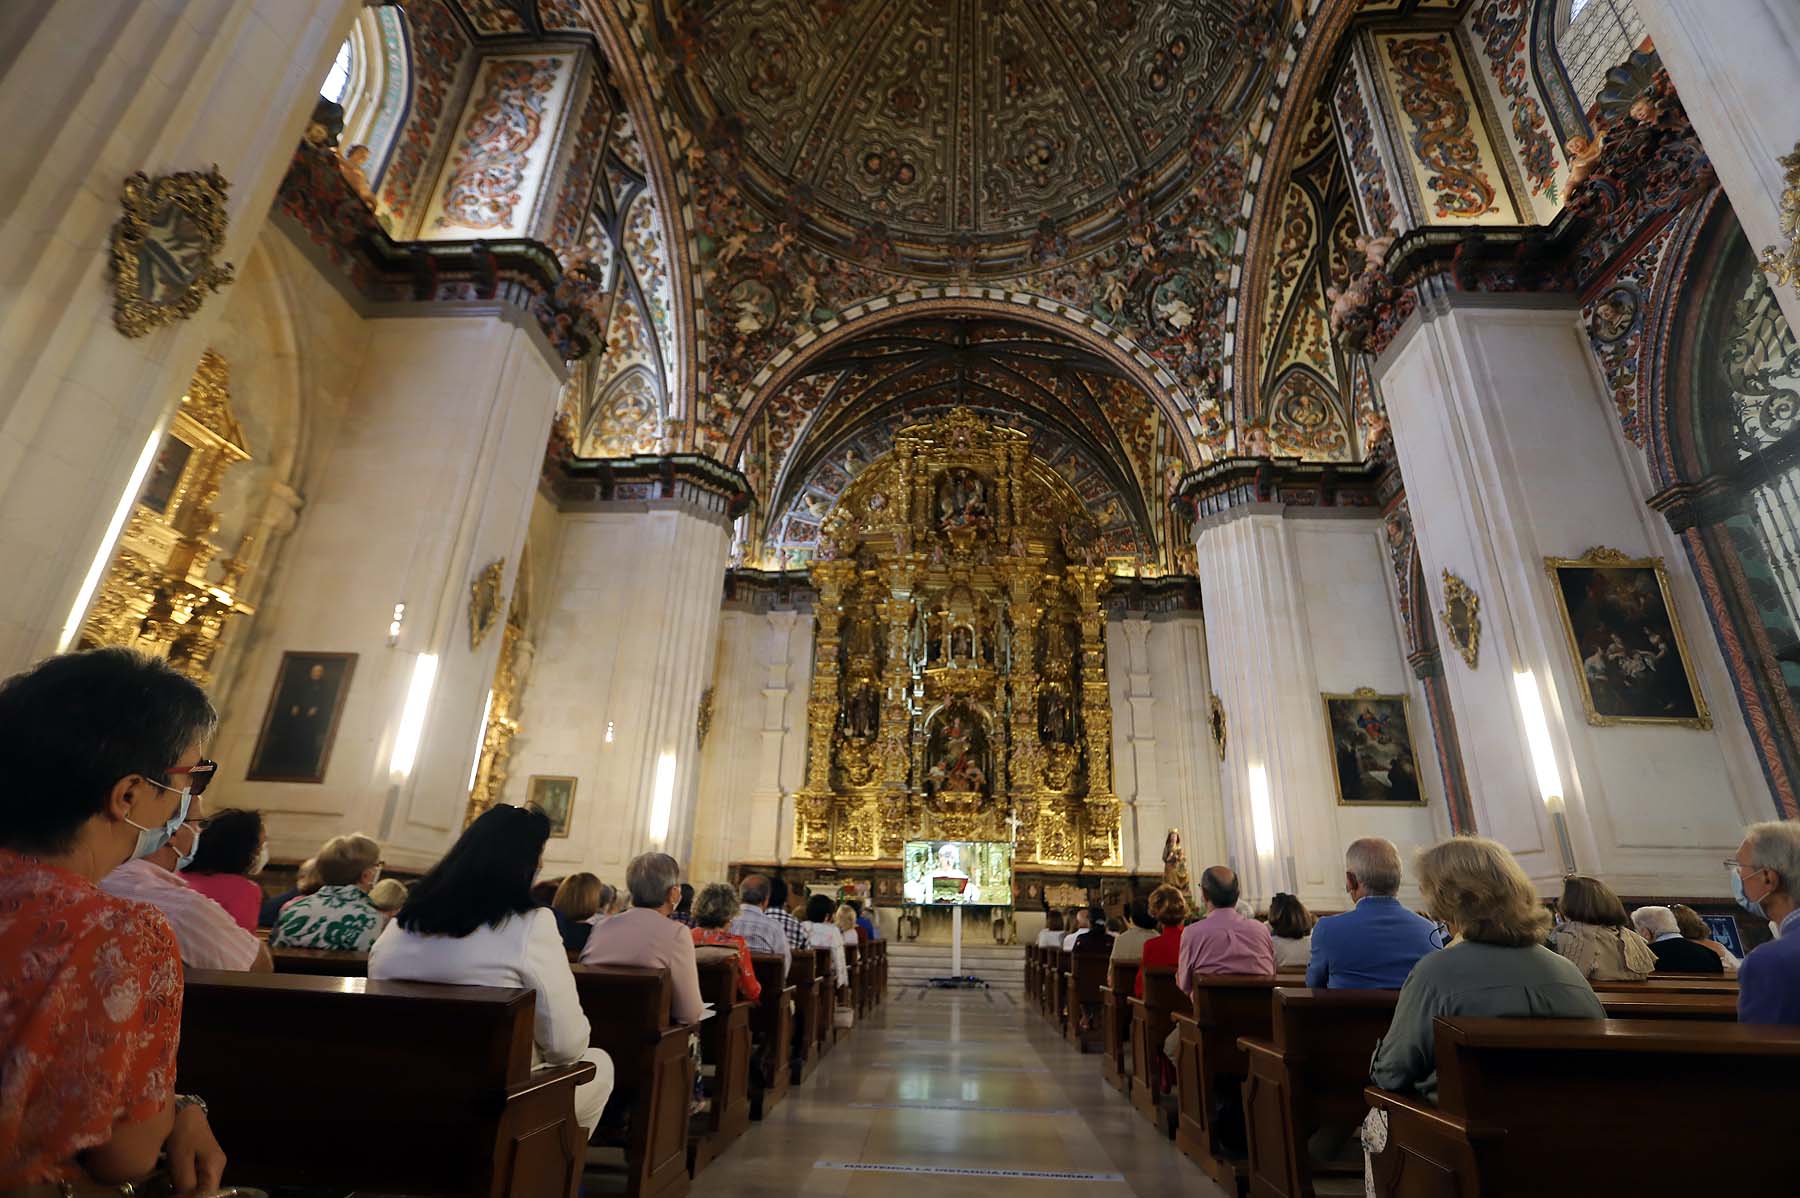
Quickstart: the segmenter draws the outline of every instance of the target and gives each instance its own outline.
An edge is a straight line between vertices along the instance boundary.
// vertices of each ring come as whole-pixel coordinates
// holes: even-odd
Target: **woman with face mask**
[[[145,857],[132,859],[110,872],[99,884],[102,890],[115,897],[152,905],[166,917],[176,938],[183,965],[188,969],[267,972],[273,969],[269,950],[214,900],[190,885],[186,874],[178,872],[204,842],[197,802],[190,810],[190,818],[177,829],[167,843]]]
[[[254,933],[263,896],[259,885],[251,879],[267,865],[268,853],[262,813],[250,810],[223,809],[206,818],[203,837],[190,861],[179,866],[190,888],[216,901],[244,930]]]
[[[157,910],[103,893],[97,883],[118,866],[161,850],[184,821],[215,768],[202,755],[217,718],[202,689],[161,661],[117,648],[54,657],[0,684],[0,765],[15,782],[0,800],[0,1060],[5,1060],[7,1101],[0,1106],[0,1190],[66,1182],[86,1193],[145,1179],[163,1152],[177,1192],[217,1188],[226,1159],[211,1133],[203,1101],[174,1093],[183,973],[169,923]]]

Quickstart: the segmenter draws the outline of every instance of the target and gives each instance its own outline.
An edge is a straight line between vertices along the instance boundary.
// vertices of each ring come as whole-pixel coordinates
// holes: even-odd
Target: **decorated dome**
[[[1040,258],[1106,243],[1179,188],[1189,159],[1188,138],[1197,116],[1242,105],[1258,73],[1267,5],[1251,0],[1076,0],[1032,4],[997,0],[718,0],[659,7],[659,27],[677,64],[676,92],[712,166],[731,175],[772,215],[812,239],[858,258],[880,256],[891,266],[928,273],[1027,270]]]

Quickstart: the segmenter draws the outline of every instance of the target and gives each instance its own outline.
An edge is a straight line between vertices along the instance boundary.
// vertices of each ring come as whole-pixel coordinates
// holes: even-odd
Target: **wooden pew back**
[[[1131,998],[1131,1039],[1133,1062],[1131,1096],[1134,1106],[1154,1125],[1172,1138],[1175,1133],[1175,1119],[1163,1108],[1161,1100],[1168,1092],[1163,1069],[1163,1045],[1174,1024],[1174,1014],[1187,1006],[1188,1000],[1175,984],[1175,966],[1142,968],[1144,995]]]
[[[794,1008],[790,1038],[790,1084],[798,1085],[816,1067],[818,1051],[816,1022],[821,1012],[817,957],[811,950],[801,949],[793,952],[789,976]]]
[[[1071,953],[1067,1033],[1069,1040],[1083,1052],[1099,1048],[1102,1043],[1101,1010],[1102,992],[1106,985],[1109,959],[1107,953],[1091,952]]]
[[[627,1192],[630,1198],[679,1198],[688,1187],[687,1152],[688,1110],[693,1088],[693,1071],[687,1045],[691,1027],[671,1023],[672,985],[666,970],[659,968],[578,965],[573,968],[578,995],[590,1025],[590,1045],[606,1050],[615,1067],[615,1088],[603,1126],[622,1123],[628,1164]]]
[[[1107,986],[1102,991],[1102,1027],[1103,1075],[1109,1084],[1122,1091],[1126,1090],[1131,1058],[1130,1026],[1132,1009],[1129,1002],[1139,964],[1129,961],[1110,964]]]
[[[753,1047],[751,1066],[751,1111],[753,1119],[760,1119],[785,1096],[788,1086],[796,1006],[796,989],[788,981],[787,964],[781,957],[771,954],[755,954],[751,960],[761,989],[760,1000],[751,1014],[751,1032]]]
[[[348,977],[367,977],[368,954],[334,950],[281,947],[269,949],[275,973],[313,976]]]
[[[212,1128],[229,1154],[231,1175],[266,1185],[353,1185],[395,1193],[490,1195],[574,1194],[583,1164],[582,1138],[573,1121],[573,1080],[592,1078],[592,1065],[532,1070],[535,997],[529,990],[193,970],[186,974],[177,1086],[208,1098]],[[383,1111],[378,1127],[345,1106],[346,1086],[361,1093],[378,1089]]]

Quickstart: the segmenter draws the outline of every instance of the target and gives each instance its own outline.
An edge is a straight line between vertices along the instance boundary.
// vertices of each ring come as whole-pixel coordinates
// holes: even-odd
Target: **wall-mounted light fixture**
[[[118,501],[100,544],[93,558],[58,637],[56,653],[66,652],[76,639],[88,607],[110,561],[115,546],[155,458],[162,440],[160,426],[147,440],[134,466],[125,488]]]
[[[389,769],[397,781],[409,775],[414,766],[421,741],[438,664],[438,657],[434,654],[421,654],[416,661],[405,700]]]
[[[1254,843],[1259,859],[1267,860],[1273,857],[1275,849],[1271,793],[1265,767],[1260,764],[1251,764],[1248,768],[1248,780]]]
[[[479,769],[485,744],[485,732],[491,713],[494,696],[494,691],[490,688],[487,693],[482,714],[479,722],[474,756],[465,790],[472,792]]]
[[[1550,816],[1566,871],[1572,872],[1577,868],[1567,824],[1561,782],[1547,719],[1533,670],[1515,671],[1515,687],[1539,790]]]
[[[394,604],[387,636],[387,646],[392,647],[397,645],[400,637],[402,625],[405,617],[406,605],[403,601]]]
[[[671,819],[677,760],[674,751],[665,751],[658,756],[653,783],[653,800],[649,823],[649,838],[660,845],[666,840]]]

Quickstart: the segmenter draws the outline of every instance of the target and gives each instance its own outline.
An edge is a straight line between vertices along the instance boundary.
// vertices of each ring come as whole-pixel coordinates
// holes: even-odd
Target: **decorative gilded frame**
[[[1227,714],[1221,699],[1215,692],[1209,695],[1209,715],[1208,720],[1209,728],[1220,762],[1225,761],[1227,753],[1227,741],[1228,731]]]
[[[1321,693],[1321,699],[1326,733],[1327,769],[1332,779],[1337,806],[1359,808],[1389,807],[1418,808],[1428,806],[1430,800],[1424,789],[1422,776],[1417,769],[1420,758],[1414,736],[1410,696],[1403,694],[1385,694],[1368,687],[1361,687],[1350,693]],[[1420,777],[1419,797],[1416,801],[1398,800],[1347,800],[1342,793],[1342,782],[1337,767],[1331,710],[1332,701],[1382,701],[1399,703],[1406,726],[1406,746],[1415,765],[1415,774]]]
[[[568,806],[563,819],[559,822],[552,818],[551,839],[566,838],[570,835],[578,790],[578,778],[573,776],[539,775],[530,775],[527,780],[526,805],[534,807],[549,815],[538,801],[541,783],[567,783],[569,788]]]
[[[1785,248],[1774,246],[1765,247],[1761,260],[1762,267],[1777,283],[1800,290],[1800,142],[1796,142],[1793,152],[1778,160],[1784,169],[1784,187],[1779,210],[1781,233],[1789,241]]]
[[[1659,557],[1632,558],[1620,551],[1597,545],[1577,558],[1546,557],[1544,561],[1588,723],[1595,726],[1644,725],[1689,727],[1706,730],[1714,725],[1694,669],[1692,657],[1671,592],[1663,559]],[[1637,569],[1654,571],[1665,613],[1672,632],[1696,713],[1693,717],[1617,716],[1599,713],[1595,707],[1578,640],[1564,596],[1559,571],[1570,568],[1589,569]]]
[[[471,583],[469,608],[470,650],[477,651],[488,633],[498,621],[501,608],[501,586],[506,559],[499,557],[483,568]]]
[[[1450,641],[1472,671],[1478,667],[1481,628],[1480,617],[1480,597],[1460,577],[1446,569],[1442,572],[1444,604],[1440,617]]]
[[[114,293],[114,325],[127,338],[143,337],[163,325],[193,316],[208,295],[234,279],[233,265],[215,261],[224,244],[228,220],[226,201],[229,185],[216,166],[206,173],[191,171],[150,177],[139,171],[127,176],[121,189],[121,216],[112,228],[110,252]],[[167,301],[143,293],[147,282],[140,259],[145,243],[159,244],[158,231],[174,232],[164,222],[172,212],[186,217],[197,240],[186,278]]]

